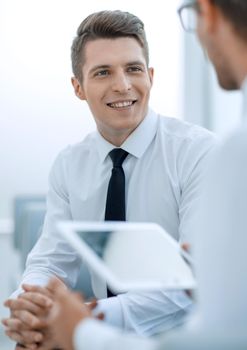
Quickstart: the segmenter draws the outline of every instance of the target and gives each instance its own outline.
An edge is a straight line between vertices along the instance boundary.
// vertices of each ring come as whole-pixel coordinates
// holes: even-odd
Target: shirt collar
[[[244,121],[247,121],[247,75],[242,85],[243,97],[243,115]]]
[[[150,109],[144,119],[140,124],[129,136],[121,146],[121,148],[128,152],[130,154],[138,158],[142,156],[152,141],[156,133],[157,129],[158,122],[158,118],[157,114]],[[101,134],[96,130],[96,143],[98,154],[99,152],[100,161],[103,162],[109,153],[112,149],[116,148],[116,147],[103,138]]]

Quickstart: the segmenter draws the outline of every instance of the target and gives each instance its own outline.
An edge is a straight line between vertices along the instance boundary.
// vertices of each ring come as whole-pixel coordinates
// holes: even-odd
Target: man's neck
[[[106,133],[102,130],[100,130],[98,129],[99,132],[104,139],[113,145],[117,147],[120,147],[130,135],[134,130],[124,131],[126,132],[122,132],[116,133],[118,132],[113,133],[109,133],[109,132]]]
[[[244,80],[242,84],[243,98],[243,114],[244,120],[247,120],[247,72]]]
[[[247,46],[245,41],[244,43],[242,39],[235,41],[235,44],[231,49],[232,56],[232,60],[234,67],[233,67],[236,78],[238,84],[240,90],[242,86],[247,75]]]

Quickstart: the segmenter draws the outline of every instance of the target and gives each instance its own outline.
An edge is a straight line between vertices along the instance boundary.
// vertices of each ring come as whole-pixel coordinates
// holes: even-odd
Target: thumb
[[[63,298],[66,293],[66,289],[62,282],[58,279],[53,277],[53,278],[50,279],[47,285],[47,289],[57,298]]]
[[[181,246],[183,250],[189,253],[190,252],[190,248],[191,248],[189,243],[183,243]]]

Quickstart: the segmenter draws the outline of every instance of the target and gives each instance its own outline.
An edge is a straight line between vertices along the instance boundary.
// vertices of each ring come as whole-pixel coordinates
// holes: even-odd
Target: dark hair
[[[77,35],[74,39],[72,44],[71,51],[72,68],[74,76],[80,81],[82,81],[82,68],[85,60],[84,53],[86,42],[102,38],[105,39],[113,39],[121,37],[133,37],[138,41],[143,50],[143,52],[148,66],[149,62],[149,51],[143,22],[136,16],[130,13],[117,10],[115,11],[102,11],[94,13],[85,18],[78,28],[77,31]]]
[[[247,40],[247,0],[211,0],[214,5],[215,3],[215,6],[219,7],[226,18],[230,20],[233,26],[236,31],[243,39]]]

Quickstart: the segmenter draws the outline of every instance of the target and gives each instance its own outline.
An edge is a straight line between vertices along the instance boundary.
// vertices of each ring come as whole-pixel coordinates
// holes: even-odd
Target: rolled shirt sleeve
[[[150,336],[171,330],[180,326],[185,322],[187,315],[193,308],[193,302],[184,291],[149,291],[151,292],[139,293],[128,293],[120,295],[116,297],[100,300],[95,313],[102,312],[105,314],[105,320],[109,325],[120,327],[126,331],[131,331],[141,335]]]

